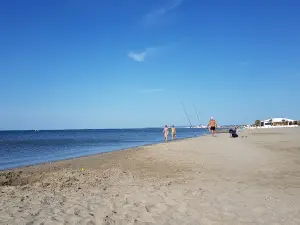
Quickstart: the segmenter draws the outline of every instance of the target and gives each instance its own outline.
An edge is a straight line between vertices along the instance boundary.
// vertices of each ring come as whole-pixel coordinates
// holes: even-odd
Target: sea
[[[33,165],[67,159],[113,151],[146,145],[163,142],[163,134],[161,128],[146,128],[144,129],[107,129],[85,130],[57,130],[25,131],[0,131],[0,170],[4,170],[9,169],[26,166]],[[177,139],[181,139],[199,136],[207,134],[207,129],[195,128],[177,128]]]

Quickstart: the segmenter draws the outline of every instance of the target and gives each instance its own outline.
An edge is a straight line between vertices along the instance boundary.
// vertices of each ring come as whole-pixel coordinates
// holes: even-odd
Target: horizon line
[[[8,129],[4,130],[0,129],[0,132],[5,132],[10,131],[8,132],[19,131],[32,131],[36,132],[43,131],[64,131],[81,130],[121,130],[138,129],[148,129],[163,128],[164,126],[163,124],[162,126],[148,127],[141,127],[123,128],[75,128],[57,129]],[[182,128],[188,128],[191,126],[189,125],[179,125],[175,126],[174,124],[175,127]],[[221,125],[221,127],[224,126],[236,126],[233,124],[230,124],[226,125]],[[197,128],[200,129],[207,129],[205,128]],[[197,125],[192,125],[195,126],[199,126]]]

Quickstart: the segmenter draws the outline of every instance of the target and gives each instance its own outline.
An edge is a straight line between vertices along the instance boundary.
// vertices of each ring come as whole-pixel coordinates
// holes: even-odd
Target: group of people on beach
[[[207,126],[208,128],[211,132],[212,136],[214,136],[215,135],[215,131],[217,126],[217,124],[214,118],[212,117],[211,117]],[[165,126],[163,130],[164,138],[166,142],[168,139],[169,133],[169,129],[168,125],[165,125]],[[171,128],[172,139],[173,141],[176,137],[176,129],[173,124]]]
[[[217,124],[213,117],[211,117],[207,127],[208,127],[209,131],[210,130],[213,137],[215,136],[215,132],[217,125]],[[238,136],[237,132],[238,128],[239,127],[233,127],[235,128],[230,128],[228,132],[229,132],[231,138],[237,138]]]
[[[169,128],[166,124],[163,130],[164,136],[165,141],[169,140],[168,139],[169,133]],[[171,128],[172,139],[173,141],[176,137],[176,129],[173,124]]]

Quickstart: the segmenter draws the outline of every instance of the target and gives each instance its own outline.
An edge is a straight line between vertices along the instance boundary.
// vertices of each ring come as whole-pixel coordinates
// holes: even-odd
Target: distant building
[[[297,126],[297,121],[295,120],[290,119],[286,118],[269,118],[271,119],[262,120],[260,126],[263,127],[280,127],[285,126],[283,127],[292,126]]]

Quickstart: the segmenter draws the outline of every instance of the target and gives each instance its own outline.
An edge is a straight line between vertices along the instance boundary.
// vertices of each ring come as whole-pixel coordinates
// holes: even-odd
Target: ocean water
[[[156,128],[149,128],[145,129],[113,129],[83,130],[39,131],[0,131],[0,170],[32,165],[66,159],[112,151],[156,143],[163,142],[163,136],[162,129]],[[185,128],[177,128],[177,139],[199,136],[203,135],[207,133],[207,129]]]

